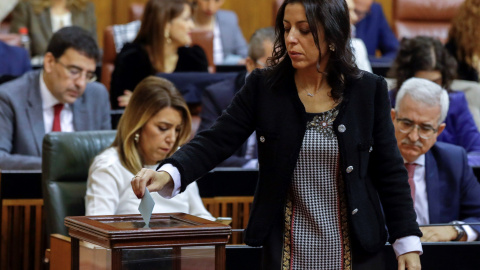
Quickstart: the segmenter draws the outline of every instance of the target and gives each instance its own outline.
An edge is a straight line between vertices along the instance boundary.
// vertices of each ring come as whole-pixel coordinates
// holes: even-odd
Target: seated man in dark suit
[[[0,78],[7,77],[17,77],[22,75],[28,71],[32,69],[30,62],[30,58],[27,51],[23,48],[19,47],[11,46],[7,44],[0,40]]]
[[[104,86],[95,82],[96,61],[99,57],[99,51],[95,41],[88,32],[78,27],[66,27],[55,33],[49,43],[44,60],[43,70],[31,71],[16,79],[0,86],[0,129],[3,133],[0,137],[0,169],[41,169],[41,159],[42,141],[45,134],[54,131],[74,131],[111,129],[110,108],[108,93]]]
[[[428,80],[417,78],[411,78],[403,83],[397,95],[396,107],[391,111],[398,147],[405,161],[405,165],[408,171],[410,188],[419,225],[424,225],[438,223],[452,223],[448,226],[437,226],[421,227],[423,234],[422,241],[426,242],[449,241],[472,241],[477,240],[480,230],[480,225],[458,225],[464,222],[480,222],[480,185],[469,166],[465,150],[461,147],[436,141],[437,137],[445,128],[444,120],[448,111],[449,101],[447,92],[438,85]]]
[[[376,3],[372,0],[354,0],[355,4],[355,12],[357,13],[358,19],[355,25],[355,36],[363,40],[367,48],[368,54],[371,62],[380,61],[390,61],[394,59],[399,47],[399,43],[396,37],[393,33],[386,19],[380,4]],[[380,51],[382,55],[381,59],[375,58],[376,50]]]
[[[273,45],[275,37],[274,29],[270,27],[258,29],[251,37],[248,50],[248,55],[246,59],[246,71],[240,73],[234,78],[223,81],[212,85],[206,88],[202,95],[202,100],[201,123],[198,132],[210,128],[215,121],[227,107],[231,102],[236,93],[242,88],[245,83],[246,76],[256,68],[262,68],[266,67],[267,58],[272,55]],[[245,144],[232,156],[220,164],[221,167],[230,167],[257,168],[257,157],[254,133]]]

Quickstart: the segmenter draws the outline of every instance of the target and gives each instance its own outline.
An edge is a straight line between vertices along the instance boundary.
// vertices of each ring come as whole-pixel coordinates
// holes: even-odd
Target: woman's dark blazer
[[[231,155],[248,137],[256,129],[259,161],[259,177],[249,222],[245,236],[245,243],[255,246],[262,245],[271,227],[273,220],[279,220],[284,213],[284,206],[306,129],[307,115],[304,107],[299,98],[292,74],[277,89],[272,89],[267,86],[262,71],[256,70],[248,78],[246,84],[235,97],[232,103],[210,129],[199,133],[192,141],[185,145],[163,163],[170,163],[177,167],[181,175],[181,190]],[[338,139],[340,158],[340,170],[345,183],[350,225],[353,235],[364,250],[368,252],[375,252],[385,245],[387,238],[385,221],[389,229],[389,240],[392,244],[397,238],[412,235],[421,236],[416,220],[405,168],[394,137],[394,130],[390,114],[390,107],[386,83],[383,78],[365,72],[360,79],[348,81],[338,115],[333,125],[334,131]]]

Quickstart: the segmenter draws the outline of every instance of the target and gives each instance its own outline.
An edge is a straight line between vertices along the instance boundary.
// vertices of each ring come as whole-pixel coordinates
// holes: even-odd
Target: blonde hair
[[[119,155],[122,165],[135,175],[142,167],[142,159],[137,144],[134,140],[135,134],[140,132],[143,126],[156,114],[164,108],[170,107],[180,112],[182,117],[182,127],[171,151],[167,156],[172,155],[177,148],[188,140],[191,130],[191,117],[187,105],[180,93],[171,82],[165,79],[153,76],[149,76],[140,82],[135,89],[126,108],[124,113],[120,119],[117,129],[117,134],[112,146],[118,148]]]
[[[67,0],[66,3],[66,8],[70,10],[81,10],[81,11],[85,10],[86,6],[90,1],[88,0]],[[49,0],[31,0],[31,3],[35,13],[39,14],[40,13],[47,8],[51,7],[51,1]]]
[[[164,65],[165,58],[164,53],[164,45],[166,41],[166,37],[165,29],[167,24],[182,14],[186,6],[190,8],[190,3],[186,0],[149,0],[146,4],[139,31],[134,41],[147,47],[146,48],[153,66],[157,72],[162,72],[165,70]]]
[[[463,61],[472,66],[475,64],[473,59],[475,55],[480,56],[480,31],[478,31],[478,25],[480,21],[480,0],[466,0],[459,8],[453,20],[449,33],[449,39],[453,39],[455,41],[457,48],[456,56],[459,61]]]

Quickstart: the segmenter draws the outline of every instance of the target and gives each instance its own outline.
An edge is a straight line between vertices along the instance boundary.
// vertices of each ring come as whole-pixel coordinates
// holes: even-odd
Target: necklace
[[[314,96],[317,92],[319,90],[314,91],[316,92],[314,93],[313,94],[309,92],[305,89],[303,90],[308,94],[306,95],[310,97],[314,97]]]

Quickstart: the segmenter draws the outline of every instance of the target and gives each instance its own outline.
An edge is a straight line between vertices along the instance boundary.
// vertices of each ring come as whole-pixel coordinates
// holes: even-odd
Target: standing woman
[[[188,184],[207,172],[235,151],[255,129],[257,138],[259,162],[259,179],[248,226],[245,232],[245,243],[254,246],[263,246],[264,269],[362,269],[378,269],[382,262],[381,251],[387,240],[387,224],[389,240],[393,245],[398,257],[398,269],[420,269],[419,253],[421,253],[420,236],[403,161],[397,147],[393,126],[389,115],[390,109],[386,84],[383,78],[360,70],[355,66],[350,45],[350,28],[348,8],[344,0],[286,0],[279,9],[276,21],[276,40],[270,69],[253,71],[226,111],[209,130],[201,132],[172,156],[163,161],[158,171],[142,169],[131,183],[136,196],[142,198],[146,185],[151,192],[173,188],[173,195],[178,190],[183,191]]]
[[[31,57],[45,55],[47,46],[53,34],[61,28],[69,26],[79,26],[90,32],[93,38],[97,41],[96,18],[94,4],[87,0],[33,0],[29,1],[20,1],[12,13],[11,33],[19,33],[19,29],[23,27],[27,27],[30,40]]]
[[[191,71],[208,72],[208,62],[205,53],[199,46],[185,47],[192,42],[190,34],[194,26],[191,16],[191,6],[187,0],[151,0],[146,4],[139,32],[133,42],[125,44],[115,61],[115,68],[112,75],[110,95],[112,108],[117,109],[127,105],[133,90],[139,82],[148,76],[161,72],[166,73]]]

